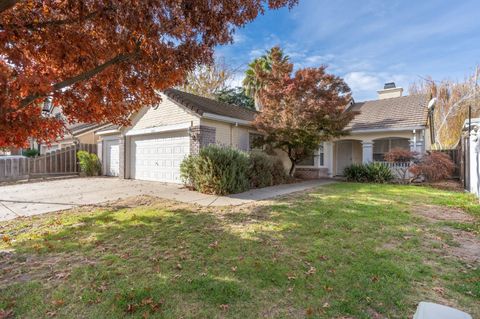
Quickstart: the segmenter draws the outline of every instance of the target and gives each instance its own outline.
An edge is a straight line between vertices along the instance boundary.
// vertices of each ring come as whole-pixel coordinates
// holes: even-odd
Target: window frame
[[[324,142],[321,142],[319,146],[315,151],[313,155],[311,155],[313,158],[313,165],[305,165],[297,164],[296,167],[301,168],[319,168],[326,167],[325,162],[325,147]]]

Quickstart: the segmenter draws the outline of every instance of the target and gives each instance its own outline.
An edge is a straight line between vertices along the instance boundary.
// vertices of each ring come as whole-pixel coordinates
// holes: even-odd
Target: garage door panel
[[[182,161],[189,153],[189,137],[186,131],[185,133],[162,134],[151,136],[134,137],[132,140],[132,155],[131,166],[132,178],[137,179],[167,182],[180,183],[180,165]]]

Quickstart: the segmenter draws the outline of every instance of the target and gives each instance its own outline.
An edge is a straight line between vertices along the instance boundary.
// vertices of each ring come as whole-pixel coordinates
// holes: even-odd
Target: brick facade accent
[[[295,173],[295,177],[302,179],[310,179],[327,178],[328,176],[328,168],[296,168]]]
[[[195,126],[190,129],[190,154],[198,154],[200,149],[211,144],[216,144],[216,128],[208,126],[200,125],[199,126]]]

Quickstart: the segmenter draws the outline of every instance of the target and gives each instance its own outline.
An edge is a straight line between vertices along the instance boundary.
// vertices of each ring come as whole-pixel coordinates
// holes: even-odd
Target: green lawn
[[[85,209],[1,223],[0,264],[0,310],[19,318],[313,318],[411,318],[419,301],[428,300],[453,305],[480,318],[480,270],[474,256],[469,255],[479,244],[480,207],[472,197],[466,194],[414,186],[351,184],[339,183],[267,203],[235,208],[200,208],[166,201],[142,199],[138,206]],[[422,211],[463,214],[457,207],[465,212],[465,219],[447,221],[421,217]]]

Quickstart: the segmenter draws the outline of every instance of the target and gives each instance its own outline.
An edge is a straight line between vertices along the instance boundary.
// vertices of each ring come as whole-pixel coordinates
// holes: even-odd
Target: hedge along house
[[[102,171],[107,175],[125,178],[175,183],[180,183],[180,164],[184,158],[190,154],[198,153],[199,149],[210,144],[216,144],[233,147],[247,151],[256,132],[252,125],[256,112],[242,107],[227,104],[174,89],[168,89],[162,95],[162,102],[156,107],[145,107],[133,116],[130,127],[119,128],[111,125],[96,132],[100,139],[98,143],[99,156],[102,162]]]

